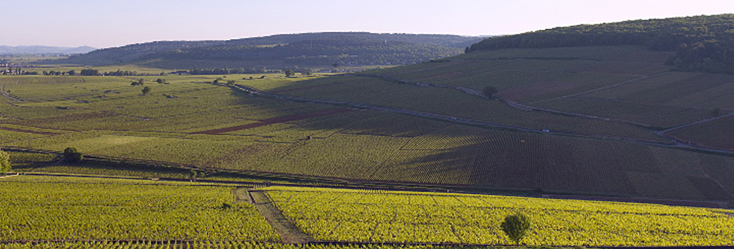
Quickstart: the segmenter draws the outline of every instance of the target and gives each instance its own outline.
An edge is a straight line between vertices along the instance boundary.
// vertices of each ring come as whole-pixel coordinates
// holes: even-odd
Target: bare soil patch
[[[345,112],[352,111],[352,109],[346,108],[337,108],[335,109],[330,109],[322,111],[307,113],[302,113],[268,119],[261,120],[256,123],[224,128],[195,132],[190,134],[202,134],[215,135],[223,133],[236,131],[270,125],[271,124],[280,123],[305,119],[315,117],[331,115]]]

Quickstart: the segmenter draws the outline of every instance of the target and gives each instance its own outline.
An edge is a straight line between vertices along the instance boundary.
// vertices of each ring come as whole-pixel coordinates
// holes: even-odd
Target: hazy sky
[[[101,48],[161,40],[221,40],[291,33],[338,31],[363,31],[381,33],[405,33],[479,35],[513,34],[561,26],[621,21],[625,20],[734,13],[734,1],[730,0],[536,0],[302,0],[75,0],[34,0],[30,1],[3,1],[1,6],[3,23],[0,32],[0,45],[41,45],[74,47],[85,45]]]

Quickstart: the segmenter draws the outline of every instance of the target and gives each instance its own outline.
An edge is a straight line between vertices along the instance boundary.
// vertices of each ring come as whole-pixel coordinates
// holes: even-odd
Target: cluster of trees
[[[72,75],[70,76],[76,75],[76,71],[75,70],[65,71],[56,71],[50,70],[52,71],[42,71],[42,74],[47,76],[51,75],[49,76],[69,75]]]
[[[261,73],[276,73],[281,71],[279,70],[269,70],[265,67],[255,67],[251,68],[228,68],[206,69],[191,69],[187,72],[192,75],[214,75],[235,74]]]
[[[95,76],[99,75],[99,71],[95,69],[82,69],[80,73],[81,75],[88,76]]]
[[[512,48],[542,48],[584,46],[636,45],[659,51],[676,51],[675,55],[668,60],[668,64],[675,65],[679,70],[692,71],[702,71],[718,73],[734,73],[734,14],[723,15],[629,21],[594,25],[581,25],[551,29],[515,35],[490,38],[466,48],[466,52]]]

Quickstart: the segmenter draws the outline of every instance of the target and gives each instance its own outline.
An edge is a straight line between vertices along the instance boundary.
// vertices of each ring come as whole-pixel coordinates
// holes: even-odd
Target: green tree
[[[4,151],[0,150],[0,174],[4,175],[12,170],[10,158],[10,154]]]
[[[499,93],[498,92],[498,89],[496,87],[490,86],[488,86],[483,89],[483,93],[486,97],[493,98],[494,98],[495,94]]]
[[[525,215],[521,213],[517,213],[515,214],[506,216],[504,222],[502,222],[501,227],[507,236],[517,244],[519,245],[521,241],[530,227],[530,222],[529,218]]]
[[[75,148],[71,147],[68,147],[64,150],[63,155],[63,161],[69,163],[77,163],[82,161],[83,159],[83,154],[78,152]]]
[[[76,74],[75,70],[71,70],[66,73],[71,76],[77,75]]]
[[[144,95],[148,95],[151,90],[151,87],[150,86],[146,86],[141,90]]]
[[[711,113],[714,117],[717,117],[721,115],[721,109],[717,107],[718,108],[713,109]]]
[[[144,85],[144,79],[139,79],[138,81],[138,85]]]
[[[158,78],[156,81],[157,83],[162,84],[166,82],[165,79]]]
[[[287,77],[291,77],[295,76],[295,71],[291,69],[287,69],[285,72],[285,76]]]

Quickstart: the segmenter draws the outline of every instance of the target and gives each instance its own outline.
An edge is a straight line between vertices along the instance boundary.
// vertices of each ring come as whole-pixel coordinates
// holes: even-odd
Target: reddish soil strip
[[[236,131],[270,125],[271,124],[280,123],[305,119],[315,117],[331,115],[350,111],[354,111],[352,109],[344,108],[339,108],[335,109],[331,109],[317,112],[303,113],[279,117],[268,119],[261,120],[256,123],[238,126],[224,128],[204,131],[195,132],[190,134],[202,134],[215,135],[228,132]]]
[[[46,132],[34,131],[23,130],[11,128],[4,127],[0,127],[0,130],[4,130],[16,132],[20,132],[27,133],[45,135],[59,135],[59,133]]]
[[[341,82],[335,82],[337,83],[326,84],[310,86],[303,87],[297,88],[287,89],[275,91],[273,91],[271,92],[278,93],[289,92],[303,90],[314,89],[321,88],[338,85],[345,84]]]

